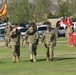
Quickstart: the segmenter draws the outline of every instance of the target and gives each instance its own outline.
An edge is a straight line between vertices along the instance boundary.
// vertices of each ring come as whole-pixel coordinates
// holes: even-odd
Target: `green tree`
[[[71,10],[72,12],[72,16],[75,17],[76,17],[76,0],[71,0],[72,2]]]
[[[57,13],[57,15],[61,16],[65,16],[66,15],[71,16],[72,14],[71,8],[72,4],[72,3],[68,1],[70,0],[66,0],[64,3],[62,0],[58,0],[59,9],[58,9],[56,13]]]
[[[22,2],[17,2],[17,0],[15,0],[11,3],[9,3],[9,7],[8,11],[9,17],[11,22],[17,22],[22,23],[20,22],[25,22],[26,18],[27,18],[26,13],[27,15],[27,2],[29,1],[25,0],[20,1]],[[26,3],[26,4],[25,5],[25,3]]]
[[[48,10],[47,9],[50,4],[47,0],[22,0],[16,1],[18,0],[14,0],[10,2],[9,1],[8,9],[9,13],[8,11],[9,17],[11,22],[20,22],[18,23],[24,22],[28,20],[32,21],[33,20],[41,21],[46,19],[48,18],[44,16],[47,14]],[[33,2],[30,2],[31,1]]]

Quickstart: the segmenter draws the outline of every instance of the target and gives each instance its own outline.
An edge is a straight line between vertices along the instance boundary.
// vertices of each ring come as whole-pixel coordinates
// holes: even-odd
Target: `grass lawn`
[[[12,51],[11,49],[7,49],[2,46],[0,46],[0,75],[76,75],[76,48],[74,47],[70,47],[66,45],[68,44],[64,43],[65,44],[61,43],[61,44],[58,43],[54,50],[54,60],[53,62],[49,61],[47,61],[45,60],[46,56],[45,54],[45,50],[44,45],[43,47],[40,43],[38,46],[37,53],[37,62],[33,62],[33,63],[29,61],[29,52],[27,46],[28,45],[21,45],[21,62],[12,63]],[[62,38],[59,38],[57,39],[58,41],[63,40],[63,41],[66,39]]]

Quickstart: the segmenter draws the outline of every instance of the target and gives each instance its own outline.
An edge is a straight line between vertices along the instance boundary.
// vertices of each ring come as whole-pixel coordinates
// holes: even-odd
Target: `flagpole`
[[[7,23],[9,18],[8,17],[8,11],[6,14],[6,21]],[[6,0],[6,4],[7,2],[7,0]],[[8,7],[7,8],[8,10]]]
[[[7,6],[7,12],[6,17],[7,15],[7,22],[9,20],[8,9],[8,5]],[[8,1],[9,0],[6,0],[7,5],[8,3]]]
[[[2,7],[3,5],[3,0],[2,1]]]
[[[8,22],[9,18],[8,13],[8,5],[7,7],[7,11],[6,15],[5,22]],[[7,0],[5,0],[5,3],[7,3]]]

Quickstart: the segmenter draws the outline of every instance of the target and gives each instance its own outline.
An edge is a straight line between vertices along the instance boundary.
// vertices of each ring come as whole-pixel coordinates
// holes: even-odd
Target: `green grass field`
[[[65,39],[63,38],[59,38],[57,39],[59,42],[61,39],[62,43],[60,42],[60,44],[58,43],[54,50],[54,60],[53,62],[49,61],[47,61],[45,60],[46,56],[45,54],[45,50],[44,45],[43,47],[40,43],[38,46],[37,53],[37,62],[33,62],[33,63],[29,61],[29,52],[27,46],[28,45],[21,45],[21,62],[12,63],[12,51],[11,49],[7,49],[2,46],[0,46],[0,75],[76,75],[76,48],[74,47],[70,47],[66,44],[68,43],[64,43]]]

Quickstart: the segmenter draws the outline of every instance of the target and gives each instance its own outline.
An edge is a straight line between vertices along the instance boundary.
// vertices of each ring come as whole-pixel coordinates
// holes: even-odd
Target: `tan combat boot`
[[[30,61],[33,62],[33,54],[30,54]]]
[[[33,55],[33,61],[36,62],[36,57],[37,56]]]
[[[16,56],[13,56],[13,63],[17,62],[16,61]]]
[[[21,57],[17,56],[17,61],[20,62],[20,58]]]

